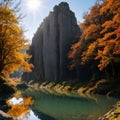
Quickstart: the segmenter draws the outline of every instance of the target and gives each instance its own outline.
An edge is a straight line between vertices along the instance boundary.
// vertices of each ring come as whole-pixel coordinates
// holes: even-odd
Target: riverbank
[[[102,80],[98,82],[95,83],[97,84],[91,83],[87,85],[86,83],[82,83],[72,82],[71,81],[67,82],[66,81],[57,83],[53,82],[46,82],[36,83],[32,83],[32,82],[27,84],[29,88],[31,88],[35,90],[41,91],[45,93],[55,94],[59,96],[62,95],[71,96],[75,96],[75,97],[79,95],[80,96],[85,97],[83,98],[88,98],[88,97],[94,100],[96,100],[94,96],[95,93],[96,95],[98,90],[99,92],[105,94],[103,95],[108,95],[106,94],[109,87],[109,84],[104,80]],[[14,85],[16,86],[13,85],[17,91],[17,87],[16,89],[17,86],[19,89],[25,89],[27,88],[26,84],[22,83],[18,84]],[[7,116],[2,116],[4,115],[0,113],[0,119],[12,120],[12,118],[11,117],[7,118]],[[115,120],[113,119],[106,119],[106,113],[104,117],[103,115],[101,118],[98,119],[103,120]],[[114,111],[120,111],[120,110],[117,106],[117,110]],[[117,117],[120,118],[119,114]],[[106,90],[103,88],[106,87]],[[115,114],[116,116],[116,112],[114,112]],[[12,95],[11,93],[10,97]],[[110,111],[109,114],[111,114]],[[10,85],[12,85],[11,83]],[[98,88],[99,86],[99,90]],[[4,113],[6,113],[5,111]],[[112,113],[113,115],[113,112]]]
[[[88,85],[80,83],[79,84],[75,83],[65,82],[66,81],[59,83],[51,82],[47,82],[35,83],[33,84],[32,82],[28,84],[29,88],[36,89],[34,90],[39,90],[45,93],[60,95],[73,96],[73,95],[76,96],[78,95],[84,97],[84,98],[88,98],[88,97],[92,99],[96,100],[94,96],[94,94],[100,94],[105,95],[109,97],[114,97],[118,98],[118,101],[120,97],[119,90],[118,88],[114,89],[112,90],[114,91],[111,91],[111,87],[109,83],[104,80],[100,80],[102,81],[96,82],[96,84],[91,83]],[[101,117],[97,119],[102,120],[119,120],[120,118],[120,100],[116,105],[112,106],[111,105],[112,109],[104,115]]]
[[[28,87],[31,88],[35,89],[36,90],[41,90],[42,92],[46,92],[52,94],[62,95],[66,95],[69,96],[70,94],[84,96],[82,97],[87,97],[91,96],[95,94],[105,95],[109,97],[113,97],[120,98],[120,92],[119,87],[117,87],[113,89],[111,85],[112,84],[107,81],[108,80],[102,79],[104,80],[101,80],[97,82],[91,82],[87,83],[87,82],[82,83],[84,82],[74,81],[68,81],[58,82],[60,83],[56,82],[50,82],[46,81],[38,83],[35,83],[31,81],[32,82],[27,83]]]
[[[20,91],[17,89],[23,87],[23,85],[25,90],[25,85],[19,80],[15,78],[7,78],[4,76],[0,75],[0,120],[15,120],[15,119],[23,114],[27,113],[28,110],[29,112],[29,107],[33,102],[33,101],[31,97],[27,97],[23,98],[22,95]],[[22,98],[24,99],[24,102],[21,104],[14,103],[14,102],[19,101],[20,98]],[[8,101],[13,99],[11,98],[15,99],[13,100],[13,104]],[[21,118],[19,119],[17,120],[19,120],[23,119]]]
[[[120,120],[120,101],[115,104],[117,105],[114,105],[112,109],[106,113],[106,114],[99,118],[99,120]]]

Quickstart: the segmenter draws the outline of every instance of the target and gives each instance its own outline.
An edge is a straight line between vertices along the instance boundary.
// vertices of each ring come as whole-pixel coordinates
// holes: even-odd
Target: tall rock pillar
[[[23,79],[31,80],[31,79],[39,81],[39,80],[56,81],[63,80],[67,80],[70,76],[70,72],[68,68],[69,62],[67,55],[70,49],[71,44],[75,42],[75,37],[80,35],[80,31],[78,26],[77,23],[74,13],[70,10],[69,6],[66,2],[62,2],[57,6],[54,7],[53,12],[50,12],[50,14],[44,20],[38,29],[36,33],[33,38],[32,42],[32,46],[30,50],[30,53],[32,56],[31,62],[34,66],[32,73],[26,73],[23,75]]]

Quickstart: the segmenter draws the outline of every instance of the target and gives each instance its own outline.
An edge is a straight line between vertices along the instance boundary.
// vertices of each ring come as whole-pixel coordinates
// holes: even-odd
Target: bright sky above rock
[[[71,10],[75,13],[77,20],[77,21],[81,22],[83,21],[82,17],[84,12],[86,12],[90,10],[90,9],[94,4],[96,0],[21,0],[21,11],[25,16],[25,17],[22,21],[22,25],[25,30],[26,30],[25,35],[25,37],[29,39],[31,41],[34,34],[38,28],[45,17],[48,16],[49,12],[52,11],[53,11],[53,7],[56,5],[57,5],[61,2],[67,2],[69,5]]]

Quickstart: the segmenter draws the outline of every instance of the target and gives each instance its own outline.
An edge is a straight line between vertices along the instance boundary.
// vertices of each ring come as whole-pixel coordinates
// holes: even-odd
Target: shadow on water
[[[33,110],[35,114],[35,115],[39,117],[40,115],[40,119],[43,120],[57,120],[55,118],[51,117],[51,116],[46,114],[42,112],[38,112],[37,110]]]

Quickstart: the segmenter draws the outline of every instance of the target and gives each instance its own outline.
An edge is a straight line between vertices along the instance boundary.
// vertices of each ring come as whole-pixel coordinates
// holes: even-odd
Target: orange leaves
[[[100,64],[99,62],[98,67],[101,71],[102,70],[107,67],[107,64],[108,66],[111,61],[111,57],[107,54],[106,53],[105,51],[107,50],[101,51],[103,50],[98,50],[97,57],[96,55],[95,60],[100,60]],[[106,47],[106,49],[107,49],[107,48]]]
[[[106,13],[110,7],[112,2],[112,0],[106,0],[103,5],[101,9],[100,10],[100,14]],[[110,2],[109,3],[109,1],[110,1]]]
[[[116,33],[116,40],[120,41],[120,27],[117,27],[119,28],[115,31]]]
[[[120,55],[120,40],[118,41],[116,41],[116,42],[113,53],[115,55]]]
[[[72,46],[71,49],[70,53],[69,54],[69,58],[73,59],[72,60],[72,66],[77,66],[81,64],[81,63],[84,64],[89,61],[92,60],[97,53],[96,50],[97,46],[97,42],[96,41],[99,36],[100,36],[101,24],[101,15],[99,14],[101,5],[97,3],[91,8],[91,9],[90,13],[85,15],[84,17],[85,21],[79,26],[82,28],[82,35],[80,37],[80,41]]]
[[[24,99],[24,105],[28,106],[33,104],[34,103],[34,99],[33,101],[32,97],[27,97],[25,98]]]
[[[78,43],[73,43],[75,44],[71,46],[71,49],[76,49],[80,47],[80,42],[76,42]]]
[[[71,51],[72,50],[68,55],[68,57],[72,59],[75,55],[75,53],[76,55],[80,46],[80,42],[76,42],[78,43],[74,43],[71,47]]]
[[[74,44],[71,48],[71,52],[69,54],[69,58],[73,59],[72,60],[72,64],[73,66],[77,64],[84,64],[92,60],[100,62],[98,64],[98,68],[101,70],[105,69],[110,64],[115,62],[116,63],[120,63],[120,4],[119,0],[107,0],[100,4],[96,4],[92,7],[90,12],[84,16],[84,22],[80,25],[82,29],[82,35],[80,36],[80,40],[79,42]]]
[[[105,68],[111,63],[116,62],[114,63],[119,63],[120,61],[120,57],[116,55],[120,55],[120,40],[119,42],[114,39],[110,39],[112,40],[104,41],[104,44],[100,45],[100,49],[98,49],[97,56],[96,55],[95,60],[99,60],[100,62],[98,65],[99,69],[102,70]],[[102,45],[102,50],[100,50],[101,48]]]
[[[99,26],[95,25],[96,24],[92,24],[86,29],[85,30],[83,33],[85,37],[85,40],[93,39],[97,37],[96,34],[97,30],[98,32]]]
[[[120,4],[119,0],[106,0],[104,4],[103,5],[103,6],[100,11],[101,15],[102,14],[108,11],[108,9],[111,13],[113,13],[111,12],[116,13],[118,8],[120,8]]]
[[[9,115],[16,118],[17,117],[18,117],[23,114],[27,114],[28,112],[28,107],[23,105],[12,105],[12,107],[8,112]]]
[[[96,52],[97,42],[95,42],[91,43],[88,47],[87,50],[82,53],[81,58],[82,56],[82,60],[81,64],[84,64],[88,61],[92,59],[93,59],[94,55],[95,57]]]
[[[14,118],[16,118],[23,114],[27,114],[29,111],[29,106],[33,104],[34,102],[31,97],[27,97],[23,99],[23,103],[21,104],[14,104],[16,105],[10,104],[8,103],[10,107],[11,105],[11,108],[7,113]]]
[[[68,54],[68,58],[71,59],[72,59],[71,66],[70,64],[70,69],[72,69],[79,65],[80,51],[80,49],[81,43],[79,42],[75,43],[71,46],[71,49],[69,53]]]
[[[100,10],[101,14],[108,14],[109,12],[109,19],[105,21],[102,25],[102,27],[103,27],[101,32],[100,33],[104,36],[98,40],[99,42],[98,52],[96,58],[94,59],[99,59],[100,62],[98,66],[100,70],[101,70],[107,67],[110,63],[115,62],[120,62],[118,59],[120,59],[119,57],[120,53],[119,50],[120,52],[120,44],[119,40],[120,34],[119,35],[120,31],[119,28],[120,24],[119,19],[120,21],[120,4],[119,0],[107,0],[103,5],[103,6]]]
[[[103,34],[108,30],[112,28],[113,28],[114,22],[111,20],[107,21],[105,21],[105,23],[101,26],[105,29],[101,29],[103,30],[99,33]]]

